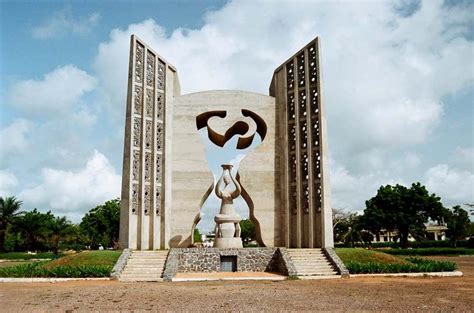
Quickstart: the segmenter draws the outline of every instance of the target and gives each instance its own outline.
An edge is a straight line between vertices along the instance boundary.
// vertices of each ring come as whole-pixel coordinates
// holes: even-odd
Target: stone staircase
[[[119,277],[119,281],[126,282],[151,282],[162,281],[162,275],[166,262],[168,251],[141,251],[133,250],[122,272]]]
[[[321,249],[287,249],[289,255],[295,267],[299,278],[335,278],[340,276]]]

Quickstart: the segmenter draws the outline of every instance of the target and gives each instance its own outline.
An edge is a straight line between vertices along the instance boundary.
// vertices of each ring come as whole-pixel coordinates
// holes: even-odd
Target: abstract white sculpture
[[[219,248],[242,248],[242,241],[240,237],[240,229],[239,222],[241,221],[241,217],[236,213],[233,204],[233,200],[239,196],[241,192],[240,184],[232,177],[231,170],[233,166],[230,164],[222,164],[223,173],[216,185],[215,190],[216,196],[222,200],[220,211],[215,217],[216,225],[214,247]],[[235,186],[235,190],[232,191],[232,182]]]

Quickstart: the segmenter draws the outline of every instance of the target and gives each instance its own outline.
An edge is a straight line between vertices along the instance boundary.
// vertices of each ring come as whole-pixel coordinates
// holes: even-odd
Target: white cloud
[[[442,198],[443,203],[448,206],[459,205],[467,203],[474,203],[474,173],[468,171],[452,168],[446,164],[439,164],[429,169],[428,169],[425,175],[425,180],[428,190],[435,193]]]
[[[129,25],[123,29],[113,29],[107,41],[100,44],[94,60],[95,78],[73,65],[61,66],[40,79],[19,81],[11,87],[10,98],[12,104],[27,114],[55,113],[62,121],[48,117],[49,121],[36,127],[34,140],[27,136],[32,129],[19,127],[10,134],[20,137],[12,143],[15,151],[24,151],[29,139],[44,148],[33,152],[41,159],[36,168],[44,168],[41,183],[24,191],[31,204],[61,210],[85,208],[97,204],[82,192],[77,193],[69,178],[79,184],[77,188],[88,191],[84,172],[93,175],[88,165],[102,156],[106,177],[119,178],[107,159],[100,153],[91,158],[87,166],[78,170],[58,170],[77,167],[98,143],[111,159],[121,160],[128,70],[130,34],[136,34],[177,67],[183,93],[213,89],[241,89],[267,94],[273,70],[291,55],[316,36],[321,36],[325,100],[328,117],[330,151],[336,161],[331,168],[334,205],[351,209],[362,209],[365,201],[373,195],[381,184],[402,183],[411,175],[409,182],[425,175],[423,156],[416,153],[416,145],[425,142],[449,109],[443,102],[444,96],[454,93],[473,81],[472,62],[473,42],[465,39],[471,18],[470,11],[454,6],[445,6],[441,0],[432,0],[401,14],[388,2],[346,2],[343,7],[329,2],[281,1],[277,6],[270,2],[231,1],[219,10],[207,13],[202,28],[166,30],[152,19]],[[65,10],[34,31],[36,38],[52,38],[68,33],[85,34],[98,22],[98,15],[76,20]],[[470,178],[473,170],[463,171],[472,153],[460,150],[452,160],[457,165],[446,170],[435,166],[426,173],[431,186],[441,186],[439,178]],[[110,114],[100,124],[100,129],[92,129],[103,106]],[[86,95],[97,88],[98,99],[91,97],[97,105],[86,105]],[[466,192],[450,193],[454,201],[461,201]],[[94,182],[95,189],[108,188]],[[2,142],[2,157],[7,146]],[[100,196],[91,190],[94,200]]]
[[[164,29],[151,19],[129,26],[124,30],[114,28],[108,41],[101,44],[95,60],[95,67],[104,89],[103,99],[116,112],[124,113],[130,34],[135,33],[178,68],[183,93],[211,89],[242,89],[266,93],[274,69],[288,57],[317,35],[322,37],[326,103],[330,118],[330,137],[345,142],[344,150],[356,153],[369,147],[389,145],[393,148],[423,142],[441,119],[443,112],[442,96],[457,90],[473,79],[473,72],[464,63],[471,58],[473,44],[461,37],[470,17],[460,9],[444,7],[441,1],[425,1],[419,10],[408,17],[400,17],[389,2],[347,3],[342,7],[323,2],[282,2],[277,6],[268,2],[232,1],[219,11],[211,12],[205,17],[205,25],[199,29],[176,29],[168,37]],[[457,30],[451,31],[454,24]]]
[[[468,170],[472,172],[474,172],[474,147],[457,147],[454,152],[452,157],[453,163],[462,168]]]
[[[41,39],[47,39],[59,37],[69,34],[73,34],[84,35],[90,33],[100,20],[101,17],[99,13],[92,13],[86,17],[74,18],[70,9],[65,9],[60,11],[54,12],[52,16],[41,25],[37,26],[32,29],[32,34],[34,38]]]
[[[274,69],[317,35],[322,39],[322,52],[325,100],[328,117],[330,150],[340,167],[335,169],[335,202],[354,208],[363,207],[363,201],[383,183],[403,183],[404,170],[412,174],[418,170],[419,176],[411,175],[411,179],[422,178],[421,157],[414,152],[405,152],[417,144],[424,143],[443,118],[446,108],[442,97],[456,92],[474,80],[474,74],[468,64],[472,60],[473,42],[465,38],[469,31],[470,13],[464,7],[444,5],[442,0],[423,1],[420,6],[412,6],[406,13],[400,5],[396,10],[391,2],[348,2],[341,6],[326,2],[279,2],[278,6],[270,2],[231,1],[219,10],[208,13],[204,19],[204,26],[198,29],[179,28],[167,33],[164,28],[151,19],[111,31],[109,39],[100,45],[94,64],[101,86],[102,102],[121,119],[125,113],[126,85],[130,36],[135,33],[177,68],[183,93],[216,89],[238,89],[266,93]],[[338,193],[338,179],[342,184],[352,182],[358,192]]]
[[[53,113],[56,115],[59,113],[69,112],[73,109],[75,105],[79,104],[82,96],[86,93],[92,91],[96,85],[96,79],[73,65],[65,65],[54,70],[44,75],[43,79],[39,80],[25,80],[15,83],[12,87],[10,93],[10,99],[13,105],[26,113],[35,114],[44,114]]]
[[[13,196],[14,190],[16,186],[17,188],[18,182],[18,180],[14,173],[11,172],[7,170],[0,170],[0,196],[2,197]]]
[[[16,157],[20,154],[26,151],[30,144],[29,143],[28,136],[32,129],[32,123],[25,119],[16,119],[8,126],[0,130],[0,162],[3,164],[8,163],[10,159]]]
[[[365,201],[376,195],[376,193],[380,186],[385,185],[405,184],[402,178],[395,176],[393,172],[387,171],[381,171],[367,172],[360,174],[351,173],[344,165],[331,162],[330,181],[331,185],[332,205],[333,208],[342,208],[351,211],[363,211],[365,208]]]
[[[41,181],[39,184],[31,188],[23,190],[19,195],[19,199],[24,201],[25,207],[29,206],[34,207],[51,209],[58,214],[63,214],[77,221],[79,217],[93,207],[106,201],[120,196],[121,178],[117,173],[106,157],[98,151],[94,151],[93,155],[88,159],[87,164],[83,167],[73,171],[67,171],[50,168],[45,168],[42,170]]]

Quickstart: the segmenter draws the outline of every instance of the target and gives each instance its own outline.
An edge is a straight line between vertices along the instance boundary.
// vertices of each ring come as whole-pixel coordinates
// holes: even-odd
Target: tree
[[[474,203],[466,203],[465,205],[469,207],[470,215],[474,216]]]
[[[451,211],[448,211],[446,218],[447,225],[448,229],[447,231],[447,235],[454,247],[457,247],[457,241],[467,236],[470,225],[469,215],[467,211],[463,209],[458,205],[453,207]]]
[[[15,219],[23,213],[20,210],[22,202],[18,200],[14,197],[0,197],[0,251],[4,251],[5,235],[6,237],[7,228],[11,227]]]
[[[50,234],[49,226],[53,223],[54,215],[49,211],[46,213],[40,213],[36,208],[32,211],[26,212],[21,216],[16,219],[14,226],[15,230],[19,231],[26,240],[26,248],[31,251],[36,251],[44,249],[48,241]]]
[[[120,199],[115,199],[106,202],[102,205],[100,205],[90,210],[83,218],[80,224],[81,231],[87,238],[87,244],[96,249],[100,245],[106,248],[109,247],[117,247],[119,236],[120,212]]]
[[[200,232],[198,228],[194,228],[193,239],[194,243],[201,242],[202,242],[202,237]]]
[[[49,220],[49,224],[47,226],[47,233],[48,231],[47,238],[49,243],[55,255],[57,255],[59,250],[60,243],[69,240],[70,236],[74,234],[74,228],[70,221],[68,221],[66,217],[56,217]]]
[[[256,239],[256,232],[255,225],[248,219],[243,219],[245,220],[241,220],[239,224],[241,229],[241,237],[244,243],[246,244],[251,241]]]
[[[350,243],[351,247],[355,247],[355,243],[358,242],[363,242],[361,219],[361,217],[356,213],[350,213],[345,221],[341,223],[341,224],[345,226],[345,231],[341,236],[341,240],[345,243]]]
[[[364,224],[370,227],[370,223],[374,223],[375,228],[382,227],[389,231],[398,230],[400,241],[400,245],[403,249],[408,247],[408,237],[410,233],[417,233],[421,229],[425,229],[424,225],[430,219],[435,220],[439,220],[446,214],[446,210],[441,203],[440,198],[433,194],[429,194],[426,188],[419,183],[415,183],[409,188],[398,184],[394,186],[388,185],[380,187],[375,196],[366,202],[366,208],[364,211]]]

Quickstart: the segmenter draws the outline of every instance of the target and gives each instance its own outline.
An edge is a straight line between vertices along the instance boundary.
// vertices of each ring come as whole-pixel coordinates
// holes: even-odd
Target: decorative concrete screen
[[[279,126],[283,127],[284,139],[285,143],[282,147],[284,151],[282,167],[286,169],[281,181],[282,187],[281,194],[285,217],[283,223],[284,245],[290,247],[324,247],[333,245],[332,220],[327,163],[328,159],[326,129],[322,96],[322,88],[320,50],[320,40],[316,38],[282,65],[275,71],[270,89],[270,95],[275,97],[280,116],[282,122]]]
[[[167,123],[167,103],[175,90],[180,88],[172,81],[177,71],[148,46],[136,37],[132,35],[131,42],[125,134],[123,171],[122,182],[122,200],[120,236],[122,246],[134,249],[157,249],[165,247],[162,228],[168,212],[165,208],[166,196],[165,187],[167,162],[165,156]]]
[[[201,220],[203,204],[215,188],[214,178],[208,166],[205,154],[205,146],[198,131],[206,126],[210,141],[220,147],[234,136],[238,136],[237,149],[249,147],[257,134],[263,142],[244,158],[235,177],[241,187],[241,195],[249,209],[249,218],[257,228],[257,240],[260,246],[309,247],[332,247],[332,224],[327,167],[327,149],[324,110],[322,101],[319,39],[315,39],[276,70],[270,86],[270,96],[241,91],[209,91],[180,95],[177,70],[134,35],[131,42],[124,153],[120,234],[120,243],[123,248],[140,249],[161,249],[173,247],[189,247],[193,245],[193,231]]]

